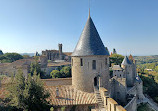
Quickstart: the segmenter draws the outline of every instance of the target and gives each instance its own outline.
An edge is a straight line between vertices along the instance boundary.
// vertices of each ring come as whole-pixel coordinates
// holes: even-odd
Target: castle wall
[[[108,94],[108,90],[104,89],[106,88],[100,87],[99,89],[104,105],[105,109],[108,111],[125,111],[127,110],[122,107],[123,106],[118,105],[118,104],[114,99],[110,98]]]
[[[145,97],[143,93],[143,82],[141,81],[142,82],[137,82],[136,85],[136,90],[138,103],[139,103],[143,102]]]
[[[116,77],[114,76],[121,78],[125,78],[124,72],[121,70],[113,70],[113,77]]]
[[[108,59],[107,61],[108,57],[106,56],[89,56],[85,57],[72,57],[72,85],[77,89],[82,90],[80,91],[90,92],[94,92],[94,78],[98,76],[100,77],[100,85],[106,88],[108,88],[109,74],[109,70]],[[93,70],[92,67],[92,61],[95,60],[96,60],[96,70]],[[83,61],[83,66],[81,66],[81,62],[80,59],[84,60]]]
[[[53,79],[43,79],[41,80],[45,82],[44,83],[48,86],[55,86],[68,85],[72,85],[72,78],[57,78]]]
[[[114,88],[113,94],[114,92],[113,97],[118,103],[122,104],[126,103],[127,88],[126,83],[126,78],[115,78],[117,77],[113,78],[114,80],[113,84],[112,84]]]

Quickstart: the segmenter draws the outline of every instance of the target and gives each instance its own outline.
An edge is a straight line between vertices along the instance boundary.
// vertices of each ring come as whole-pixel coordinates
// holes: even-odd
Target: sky
[[[72,52],[74,49],[78,41],[85,24],[87,20],[88,16],[89,5],[88,0],[0,0],[0,49],[4,52],[30,53],[35,53],[37,50],[40,54],[42,50],[58,49],[58,43],[63,43],[63,52]],[[158,0],[90,0],[91,16],[95,25],[104,44],[109,49],[110,53],[114,47],[116,49],[117,53],[125,55],[133,54],[134,55],[158,55]]]

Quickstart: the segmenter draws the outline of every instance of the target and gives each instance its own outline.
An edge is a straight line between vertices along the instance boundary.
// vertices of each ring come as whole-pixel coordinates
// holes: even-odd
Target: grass
[[[138,107],[137,111],[155,111],[148,105],[150,104],[145,103],[147,104],[142,104]]]

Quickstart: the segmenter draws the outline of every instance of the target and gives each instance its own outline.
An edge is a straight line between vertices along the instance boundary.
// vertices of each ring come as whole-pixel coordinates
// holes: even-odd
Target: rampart
[[[118,105],[118,104],[114,99],[110,98],[108,94],[108,90],[102,87],[100,87],[99,90],[101,96],[104,104],[105,109],[107,109],[107,111],[125,111],[127,110],[120,105]]]
[[[43,81],[45,85],[50,86],[55,86],[68,85],[72,85],[72,78],[57,78],[53,79],[42,79],[42,81]]]

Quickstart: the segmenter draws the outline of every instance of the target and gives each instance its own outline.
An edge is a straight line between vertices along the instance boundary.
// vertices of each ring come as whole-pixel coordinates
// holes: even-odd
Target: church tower
[[[71,56],[72,56],[72,83],[73,87],[79,90],[86,92],[94,92],[94,87],[98,88],[100,86],[104,87],[108,89],[109,73],[109,54],[104,45],[91,18],[89,13],[89,16],[87,22],[85,26],[78,42],[74,51]]]

